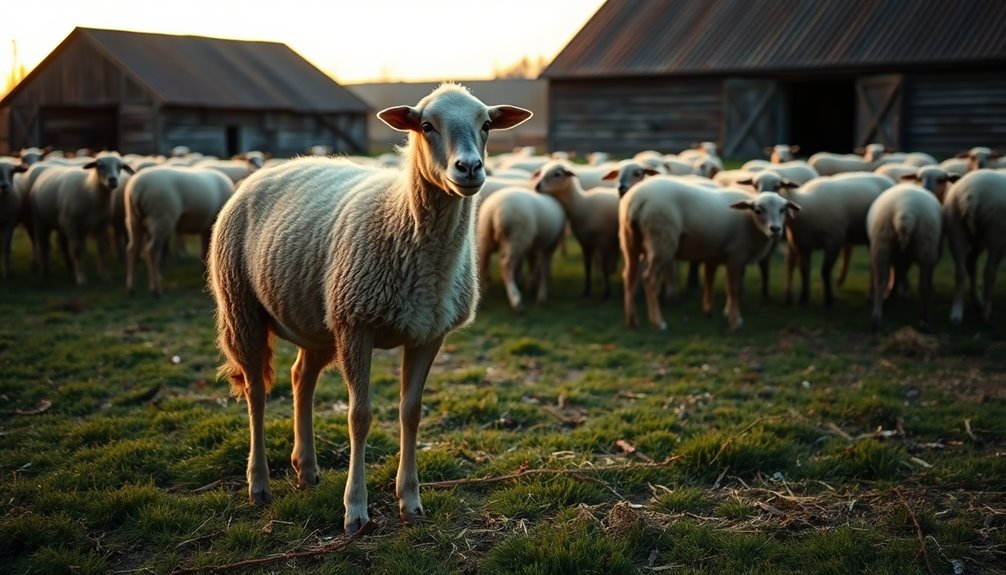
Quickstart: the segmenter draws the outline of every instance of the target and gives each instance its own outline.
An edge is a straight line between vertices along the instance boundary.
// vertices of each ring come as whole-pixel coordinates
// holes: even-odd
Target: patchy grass
[[[167,265],[164,298],[125,297],[121,268],[109,284],[76,288],[59,264],[47,282],[28,275],[27,241],[17,233],[13,278],[0,287],[0,564],[4,573],[160,573],[279,555],[285,560],[244,570],[253,573],[646,573],[658,568],[678,573],[954,573],[1005,573],[1006,554],[1006,322],[980,326],[970,308],[963,328],[948,326],[949,260],[939,267],[933,332],[915,331],[918,308],[913,300],[889,302],[880,334],[869,333],[865,252],[858,249],[847,285],[838,288],[835,309],[823,310],[817,282],[811,306],[789,308],[781,304],[782,255],[776,256],[772,302],[744,301],[745,329],[731,335],[720,316],[705,317],[694,292],[664,305],[671,333],[623,328],[621,294],[609,301],[582,300],[577,246],[557,258],[551,303],[512,316],[496,280],[473,326],[450,336],[432,371],[424,398],[419,465],[423,496],[428,520],[412,528],[400,525],[394,493],[398,445],[397,414],[400,351],[375,351],[373,366],[374,424],[366,455],[373,532],[327,554],[294,555],[342,543],[342,498],[348,460],[345,387],[336,373],[324,375],[315,400],[317,445],[323,480],[318,487],[299,491],[288,462],[293,440],[289,370],[296,348],[278,343],[278,381],[267,402],[266,436],[274,503],[260,510],[247,504],[244,478],[248,441],[245,407],[217,380],[212,307],[198,263],[190,257]],[[751,273],[745,291],[757,294],[757,274]],[[1006,316],[1006,299],[1000,289],[995,308]]]

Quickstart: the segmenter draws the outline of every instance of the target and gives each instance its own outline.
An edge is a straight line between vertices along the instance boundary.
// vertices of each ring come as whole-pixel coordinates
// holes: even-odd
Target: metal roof
[[[608,0],[541,74],[546,78],[585,78],[603,76],[639,76],[891,68],[940,65],[981,64],[1006,65],[1006,0]]]
[[[47,59],[51,58],[78,37],[88,41],[111,60],[127,70],[164,105],[235,109],[258,109],[314,113],[323,112],[370,112],[368,105],[283,43],[235,40],[197,36],[171,35],[78,27],[74,29]],[[34,71],[24,82],[31,81]],[[45,60],[36,71],[46,66]]]

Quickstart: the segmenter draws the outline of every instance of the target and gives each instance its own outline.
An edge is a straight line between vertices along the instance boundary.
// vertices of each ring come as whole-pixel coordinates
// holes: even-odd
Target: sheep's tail
[[[895,216],[894,223],[895,234],[902,250],[907,250],[912,242],[916,229],[919,224],[918,219],[916,214],[910,210],[902,210]]]

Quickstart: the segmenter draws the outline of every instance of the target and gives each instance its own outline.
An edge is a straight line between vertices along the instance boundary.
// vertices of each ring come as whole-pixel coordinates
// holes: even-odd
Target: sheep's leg
[[[592,274],[593,256],[594,250],[592,245],[585,244],[581,244],[584,272],[584,286],[580,297],[588,298],[591,294],[592,288]]]
[[[137,261],[143,248],[144,232],[138,216],[132,216],[127,213],[127,229],[128,237],[126,266],[127,264],[126,279],[126,285],[128,294],[133,295],[135,291],[135,270]]]
[[[416,451],[417,433],[421,415],[422,393],[432,364],[443,341],[443,336],[428,343],[412,347],[406,347],[403,356],[403,367],[401,375],[400,402],[400,459],[396,482],[396,495],[399,500],[400,516],[402,521],[408,524],[414,524],[421,520],[424,514],[420,498]]]
[[[164,248],[169,242],[170,234],[170,230],[163,229],[165,226],[158,226],[152,221],[148,220],[146,232],[147,241],[145,249],[146,264],[148,275],[148,287],[150,291],[156,297],[160,297],[163,293],[161,266],[163,256]]]
[[[640,261],[641,254],[635,248],[628,246],[623,247],[624,253],[625,263],[622,274],[623,278],[623,296],[625,319],[627,327],[631,328],[635,327],[636,322],[635,317],[635,306],[634,297],[639,275]]]
[[[501,269],[501,273],[509,303],[514,311],[521,315],[524,311],[524,307],[522,301],[522,296],[516,278],[523,258],[518,257],[514,254],[512,249],[508,247],[503,250],[500,257]]]
[[[485,240],[480,239],[478,243],[478,273],[480,293],[484,294],[489,283],[490,275],[490,267],[491,257],[496,248],[493,242],[487,239]]]
[[[50,233],[48,230],[37,224],[35,230],[34,254],[35,266],[39,274],[43,277],[47,277],[49,272]]]
[[[648,315],[650,323],[658,329],[665,332],[667,325],[662,317],[658,295],[664,269],[671,265],[675,265],[673,259],[666,262],[660,260],[654,256],[655,251],[647,250],[650,255],[648,259],[648,264],[643,274],[643,283]],[[675,247],[676,246],[672,246],[672,251]]]
[[[291,369],[291,378],[293,390],[294,414],[294,444],[291,456],[291,463],[297,474],[298,486],[302,488],[319,484],[320,476],[314,443],[313,418],[313,402],[316,385],[321,372],[332,360],[332,352],[322,352],[300,348],[296,360]]]
[[[83,234],[79,233],[75,227],[69,227],[67,233],[68,244],[67,245],[73,274],[78,285],[83,285],[87,283],[86,277],[83,267],[83,261],[84,239]]]
[[[548,281],[551,275],[552,253],[543,250],[536,259],[537,275],[537,296],[536,300],[538,304],[542,304],[546,302],[548,297]]]
[[[980,311],[983,307],[983,301],[978,287],[977,272],[977,261],[981,252],[976,245],[972,245],[970,250],[968,251],[966,260],[967,272],[970,282],[970,286],[971,300]]]
[[[992,299],[998,270],[1003,254],[1000,250],[990,249],[986,258],[984,272],[984,304],[982,308],[982,317],[985,323],[991,323]]]
[[[725,312],[730,330],[735,331],[741,328],[743,324],[743,320],[740,314],[740,309],[739,300],[743,278],[744,266],[734,263],[726,266],[727,272],[727,280],[726,284],[727,292],[727,300]]]
[[[845,244],[841,251],[841,260],[839,272],[836,282],[837,286],[844,286],[847,277],[853,246],[852,244]]]
[[[958,325],[962,322],[964,302],[964,296],[966,285],[966,265],[965,260],[969,247],[962,231],[958,230],[948,230],[947,236],[949,249],[954,263],[954,274],[955,279],[953,297],[950,315],[951,324]]]
[[[349,402],[348,422],[349,426],[350,454],[349,472],[344,495],[344,504],[345,510],[344,527],[347,534],[353,534],[369,522],[367,506],[368,495],[365,480],[365,450],[372,419],[372,409],[370,397],[370,371],[373,346],[373,334],[366,331],[352,331],[341,334],[337,338],[339,364],[348,388]]]
[[[603,288],[603,299],[608,300],[611,296],[611,284],[610,277],[615,268],[615,262],[617,259],[617,253],[611,253],[607,251],[601,255],[602,282]]]
[[[832,286],[832,273],[834,265],[840,253],[841,250],[835,249],[825,248],[821,271],[821,278],[824,289],[824,304],[826,308],[831,308],[834,302],[834,298]]]
[[[699,284],[699,270],[700,262],[690,262],[689,265],[685,288],[687,292],[691,292],[698,288]]]
[[[879,330],[882,318],[884,300],[889,280],[891,254],[889,248],[881,246],[879,242],[874,242],[870,249],[871,274],[873,285],[872,293],[873,305],[871,316],[871,328],[875,331]]]
[[[711,263],[706,263],[704,267],[704,282],[702,307],[703,311],[707,316],[711,313],[713,305],[713,293],[716,275],[718,270],[718,265]]]
[[[793,272],[798,260],[798,251],[791,245],[788,247],[785,259],[785,276],[784,299],[786,305],[792,305],[793,301],[792,286]]]
[[[103,281],[108,281],[109,275],[107,265],[107,260],[109,252],[111,251],[109,237],[110,230],[106,227],[99,227],[95,234],[96,250],[96,261],[99,278]]]

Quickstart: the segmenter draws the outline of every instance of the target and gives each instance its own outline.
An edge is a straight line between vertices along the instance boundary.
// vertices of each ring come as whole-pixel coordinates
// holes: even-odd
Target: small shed
[[[602,150],[625,155],[647,148],[675,152],[701,140],[717,141],[725,158],[761,157],[763,147],[779,143],[799,144],[804,154],[822,150],[845,151],[875,141],[897,149],[927,152],[941,158],[976,145],[1006,148],[1006,2],[1001,0],[608,0],[541,74],[549,81],[549,144],[552,149]]]
[[[369,106],[284,44],[279,43],[82,28],[75,28],[39,65],[0,102],[0,154],[28,146],[50,146],[57,149],[109,149],[142,154],[164,153],[180,144],[200,153],[225,156],[256,148],[282,157],[302,153],[310,146],[326,145],[339,152],[360,153],[367,150],[367,118],[371,113]]]

